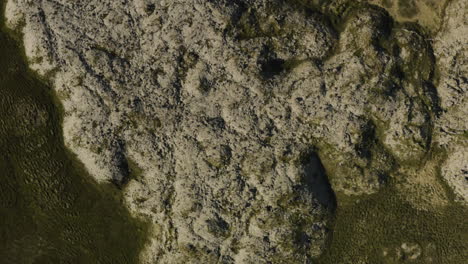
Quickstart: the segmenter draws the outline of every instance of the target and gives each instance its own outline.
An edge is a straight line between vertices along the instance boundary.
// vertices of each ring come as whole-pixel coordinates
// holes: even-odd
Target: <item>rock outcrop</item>
[[[437,58],[437,64],[439,72],[439,77],[437,89],[441,110],[439,118],[435,121],[435,139],[440,146],[447,151],[447,159],[442,167],[441,173],[460,199],[466,204],[468,203],[468,86],[468,49],[467,45],[468,41],[468,3],[465,1],[453,1],[447,6],[445,20],[442,29],[436,37],[434,41],[434,52]]]
[[[466,62],[466,4],[462,1],[453,1],[446,11],[453,15],[447,17],[434,45],[418,26],[396,22],[384,9],[356,1],[329,1],[320,8],[307,1],[266,0],[250,1],[159,1],[145,0],[123,1],[9,0],[6,8],[9,27],[23,30],[25,50],[32,69],[49,78],[64,107],[64,141],[99,181],[111,181],[124,189],[127,204],[135,214],[147,217],[153,224],[152,240],[144,253],[144,263],[276,263],[280,259],[288,263],[307,263],[322,252],[328,233],[327,223],[335,207],[334,192],[350,195],[374,194],[391,179],[398,168],[422,162],[438,147],[449,152],[441,172],[462,198],[467,200],[466,159]]]

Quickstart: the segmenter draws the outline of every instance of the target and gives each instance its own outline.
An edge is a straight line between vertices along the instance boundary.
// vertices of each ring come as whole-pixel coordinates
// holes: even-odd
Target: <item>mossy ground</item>
[[[383,263],[434,263],[454,264],[463,263],[468,258],[466,241],[468,240],[468,225],[466,221],[468,210],[464,207],[453,202],[447,207],[431,211],[418,210],[405,200],[394,188],[390,186],[373,195],[357,198],[351,198],[338,195],[338,207],[336,213],[333,234],[327,249],[316,263],[370,263],[374,264]],[[402,243],[416,243],[422,248],[422,255],[414,260],[405,259],[404,255],[398,256]]]
[[[83,167],[64,146],[61,128],[61,108],[53,92],[28,69],[21,46],[2,25],[0,33],[0,263],[11,264],[34,263],[136,263],[145,240],[147,227],[145,223],[130,216],[123,204],[121,193],[111,184],[96,184]]]

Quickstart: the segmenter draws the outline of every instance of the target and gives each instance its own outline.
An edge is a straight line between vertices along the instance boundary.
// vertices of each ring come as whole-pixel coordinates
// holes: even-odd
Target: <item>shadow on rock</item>
[[[335,195],[329,182],[326,174],[325,169],[320,159],[316,153],[308,153],[302,158],[303,174],[303,180],[308,189],[311,191],[318,201],[321,204],[330,209],[334,211],[336,207],[336,200]]]

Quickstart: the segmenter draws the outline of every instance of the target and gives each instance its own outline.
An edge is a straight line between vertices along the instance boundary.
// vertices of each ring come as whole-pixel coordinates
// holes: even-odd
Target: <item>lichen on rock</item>
[[[33,70],[50,77],[64,107],[63,131],[66,144],[99,181],[111,181],[123,188],[127,205],[134,213],[147,217],[155,226],[145,253],[144,263],[238,263],[271,262],[306,263],[321,254],[329,234],[328,225],[335,206],[334,192],[354,196],[376,193],[391,180],[405,178],[404,174],[395,173],[400,167],[411,167],[428,158],[435,143],[454,149],[447,134],[452,131],[463,140],[465,149],[449,156],[442,173],[466,200],[466,181],[460,180],[459,172],[467,174],[461,156],[466,149],[466,99],[465,68],[439,67],[438,78],[436,68],[438,64],[466,58],[463,47],[466,25],[449,25],[439,33],[441,39],[434,48],[421,27],[396,21],[385,9],[359,1],[326,1],[319,9],[314,1],[183,1],[159,1],[145,0],[121,1],[9,0],[7,9],[8,25],[15,28],[24,20],[23,32],[26,52]],[[447,12],[457,13],[453,5],[464,5],[454,0]],[[132,178],[132,167],[139,167],[140,176]],[[464,20],[460,18],[444,21],[450,24]]]

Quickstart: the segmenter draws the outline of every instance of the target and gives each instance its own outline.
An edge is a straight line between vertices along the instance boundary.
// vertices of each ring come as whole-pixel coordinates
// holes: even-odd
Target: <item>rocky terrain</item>
[[[6,7],[7,26],[23,33],[24,48],[31,68],[50,82],[63,105],[63,130],[65,142],[98,181],[111,181],[124,192],[126,204],[134,214],[149,220],[152,227],[151,240],[142,254],[142,263],[308,263],[322,253],[330,236],[330,225],[337,206],[336,197],[363,197],[377,193],[388,185],[394,186],[414,207],[429,211],[446,206],[452,199],[445,188],[446,183],[452,188],[457,202],[466,205],[468,200],[467,10],[467,1],[414,1],[412,14],[398,1],[310,1],[304,0],[172,1],[140,0],[126,1],[9,0]],[[422,249],[410,244],[403,244],[400,250],[419,258]],[[436,14],[437,20],[427,20],[429,14]]]

